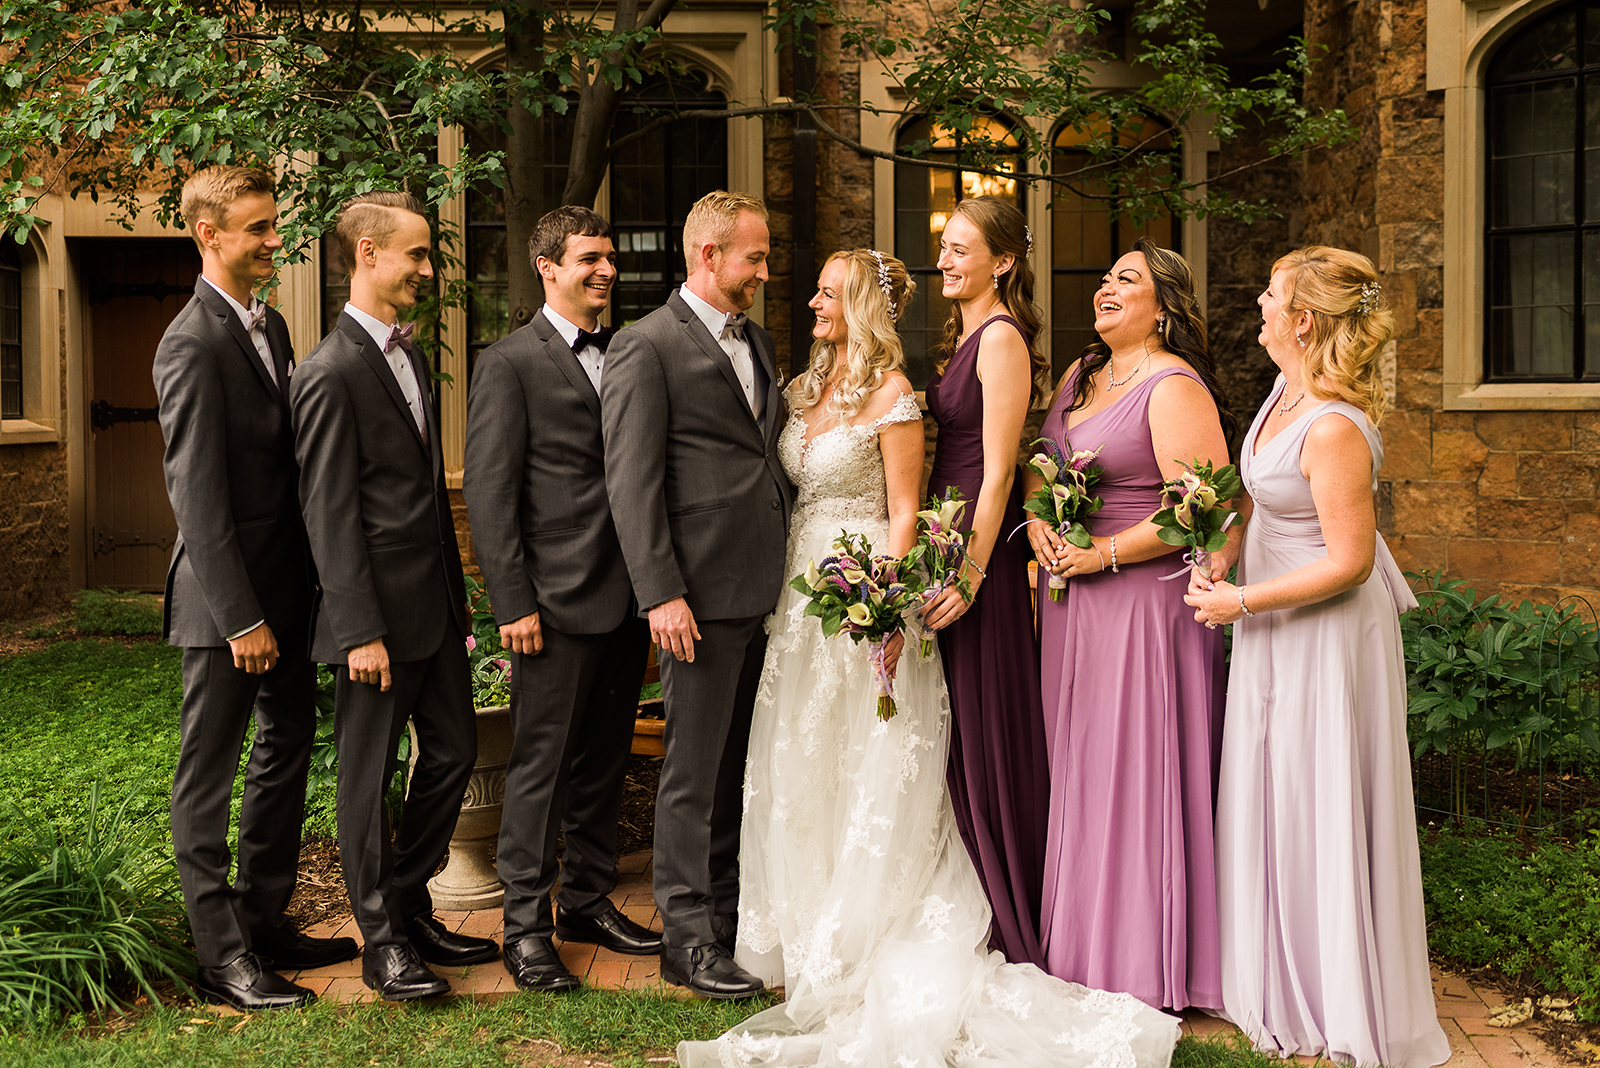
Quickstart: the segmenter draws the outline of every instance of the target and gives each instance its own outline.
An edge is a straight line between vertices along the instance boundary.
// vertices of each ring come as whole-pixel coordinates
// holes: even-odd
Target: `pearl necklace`
[[[1280,405],[1279,410],[1280,414],[1286,415],[1304,399],[1307,392],[1303,389],[1293,402],[1285,405]]]
[[[1152,353],[1147,348],[1145,356],[1127,376],[1119,382],[1115,379],[1114,370],[1114,363],[1112,357],[1108,356],[1106,365],[1107,373],[1107,383],[1103,392],[1109,393],[1112,388],[1125,385],[1140,372],[1151,357]]]

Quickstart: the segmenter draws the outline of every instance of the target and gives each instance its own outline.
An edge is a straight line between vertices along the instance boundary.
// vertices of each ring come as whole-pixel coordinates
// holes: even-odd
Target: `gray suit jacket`
[[[618,333],[611,342],[601,390],[607,488],[621,544],[639,604],[645,610],[682,595],[700,619],[748,618],[772,611],[784,581],[785,542],[793,489],[778,459],[776,446],[784,417],[771,337],[753,322],[746,333],[767,374],[766,425],[763,431],[747,404],[728,357],[676,290],[665,305]]]
[[[391,367],[365,330],[349,314],[342,314],[335,328],[297,369],[290,385],[297,453],[301,469],[300,494],[313,557],[318,563],[321,591],[314,624],[312,657],[320,663],[344,664],[349,649],[381,636],[392,661],[415,661],[429,658],[448,637],[461,641],[468,632],[462,568],[444,476],[437,420],[431,402],[431,386],[418,358],[417,379],[427,410],[429,441],[425,447]]]
[[[265,332],[277,366],[276,383],[268,373],[244,325],[216,289],[197,279],[194,297],[167,329],[154,357],[153,372],[166,451],[164,461],[165,480],[179,530],[165,586],[164,634],[172,645],[194,648],[226,646],[226,637],[264,620],[281,642],[290,634],[303,634],[311,611],[314,583],[297,494],[298,475],[288,401],[280,387],[287,382],[293,354],[285,322],[274,309],[268,312]]]
[[[632,590],[606,491],[600,399],[577,358],[541,310],[530,323],[483,351],[476,360],[469,399],[463,493],[468,508],[475,553],[486,579],[496,620],[504,625],[538,610],[542,623],[572,634],[607,634],[621,625],[632,609]]]

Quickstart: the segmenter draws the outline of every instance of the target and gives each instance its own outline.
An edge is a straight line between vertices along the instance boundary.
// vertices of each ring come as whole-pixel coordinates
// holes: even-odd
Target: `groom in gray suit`
[[[665,747],[655,818],[655,897],[664,922],[662,978],[708,998],[739,998],[759,993],[763,983],[734,962],[743,771],[753,706],[765,650],[763,619],[774,607],[783,584],[785,541],[793,490],[776,453],[783,412],[772,338],[744,315],[767,276],[769,237],[764,204],[749,195],[717,191],[700,198],[686,217],[683,239],[688,281],[663,306],[619,333],[610,348],[602,392],[606,479],[612,512],[634,589],[660,650],[666,714]]]
[[[273,276],[278,239],[273,178],[261,170],[228,166],[200,170],[183,185],[181,208],[203,260],[193,299],[170,325],[157,349],[153,370],[165,443],[164,470],[179,533],[166,583],[163,634],[184,651],[180,743],[171,807],[175,858],[198,957],[198,991],[204,998],[250,1012],[302,1004],[313,994],[270,971],[322,966],[354,957],[357,948],[350,938],[320,939],[303,935],[283,916],[296,882],[306,777],[315,724],[315,669],[307,655],[314,577],[300,514],[287,389],[293,356],[285,321],[255,294]],[[256,718],[240,817],[237,879],[230,883],[229,825],[232,789],[251,712]]]
[[[494,942],[453,933],[435,918],[426,882],[446,853],[476,756],[476,729],[465,643],[468,630],[463,573],[448,495],[427,363],[397,320],[432,277],[430,227],[420,203],[407,193],[377,192],[355,196],[341,208],[334,233],[350,271],[350,298],[334,329],[302,364],[293,379],[292,400],[304,517],[322,588],[311,644],[315,660],[336,666],[337,819],[340,857],[355,920],[365,940],[362,980],[389,1001],[443,995],[449,986],[423,962],[455,966],[491,960],[499,951]],[[392,846],[384,800],[407,718],[415,725],[419,751]]]
[[[562,991],[580,985],[553,949],[552,934],[632,955],[659,952],[660,936],[624,916],[607,897],[616,884],[617,825],[648,643],[648,629],[638,614],[606,492],[600,392],[612,330],[598,326],[618,274],[610,224],[584,207],[564,206],[541,218],[530,237],[530,258],[543,280],[546,304],[528,325],[486,349],[476,360],[469,400],[463,492],[502,642],[511,652],[511,716],[513,727],[497,865],[504,886],[504,960],[519,988]],[[565,850],[554,924],[550,907],[557,831],[563,832]]]

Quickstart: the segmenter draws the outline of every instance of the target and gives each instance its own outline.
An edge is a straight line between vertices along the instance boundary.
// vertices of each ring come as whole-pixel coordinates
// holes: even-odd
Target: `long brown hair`
[[[1160,332],[1163,345],[1188,363],[1201,379],[1215,401],[1225,437],[1231,441],[1239,425],[1217,381],[1214,361],[1209,351],[1206,322],[1195,291],[1192,271],[1186,260],[1174,251],[1156,245],[1142,236],[1134,242],[1130,251],[1140,252],[1147,260],[1158,306],[1164,315]],[[1080,409],[1088,403],[1092,390],[1091,376],[1109,361],[1112,352],[1103,340],[1097,338],[1085,347],[1071,402],[1065,411]]]
[[[1010,253],[1014,258],[1013,267],[998,278],[998,292],[1003,305],[1022,327],[1031,365],[1030,406],[1039,406],[1050,391],[1049,362],[1037,343],[1044,323],[1034,303],[1035,279],[1030,257],[1031,245],[1030,231],[1022,214],[1010,200],[991,195],[962,199],[954,210],[976,226],[991,254],[997,257]],[[959,303],[953,303],[938,350],[937,370],[942,372],[954,354],[964,327]]]

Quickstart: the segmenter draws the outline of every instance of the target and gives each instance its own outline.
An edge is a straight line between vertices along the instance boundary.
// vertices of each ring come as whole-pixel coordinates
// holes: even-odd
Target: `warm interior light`
[[[929,229],[930,233],[941,233],[946,227],[949,220],[949,216],[947,212],[940,211],[930,212],[929,219]]]

